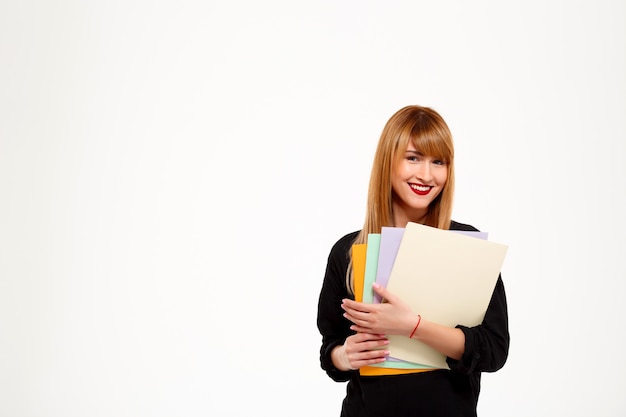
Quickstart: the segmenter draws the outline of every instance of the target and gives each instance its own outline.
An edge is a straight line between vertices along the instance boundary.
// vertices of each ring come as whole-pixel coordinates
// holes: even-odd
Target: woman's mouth
[[[416,184],[409,184],[409,185],[413,192],[419,195],[427,195],[433,187],[424,185]]]

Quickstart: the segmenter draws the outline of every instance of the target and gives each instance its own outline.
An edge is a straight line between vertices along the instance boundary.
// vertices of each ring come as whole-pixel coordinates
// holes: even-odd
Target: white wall
[[[484,375],[479,408],[480,416],[624,416],[626,371],[622,332],[626,288],[624,194],[626,187],[626,4],[619,1],[390,1],[104,1],[4,1],[0,10],[0,416],[149,416],[338,415],[345,386],[333,382],[319,369],[316,306],[327,254],[336,238],[361,227],[372,156],[383,124],[399,107],[414,103],[435,107],[448,122],[456,139],[458,179],[455,218],[489,232],[491,239],[510,245],[503,272],[509,300],[512,343],[509,362],[499,373]]]

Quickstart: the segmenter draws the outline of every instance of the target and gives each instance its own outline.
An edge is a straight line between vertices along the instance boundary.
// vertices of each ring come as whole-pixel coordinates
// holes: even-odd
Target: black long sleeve
[[[348,381],[347,394],[342,406],[342,416],[401,416],[405,415],[436,416],[475,416],[480,387],[480,372],[494,372],[505,364],[510,343],[506,297],[503,280],[499,277],[483,321],[480,325],[472,327],[458,326],[465,334],[465,352],[460,360],[446,359],[450,369],[391,376],[361,376],[358,371],[340,371],[333,366],[330,354],[334,347],[342,344],[352,332],[349,328],[351,323],[344,318],[340,300],[351,297],[346,285],[346,272],[349,260],[349,252],[358,232],[352,232],[339,239],[330,252],[318,304],[317,326],[322,336],[320,355],[321,368],[336,382]],[[469,225],[453,222],[450,229],[476,231],[477,229]]]

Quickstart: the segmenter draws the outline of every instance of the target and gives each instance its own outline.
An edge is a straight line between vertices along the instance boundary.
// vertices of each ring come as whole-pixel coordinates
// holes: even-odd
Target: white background
[[[0,8],[0,415],[8,417],[338,415],[346,385],[331,381],[319,367],[320,336],[315,325],[317,301],[329,248],[339,237],[361,227],[373,153],[384,122],[406,104],[428,105],[439,111],[451,126],[457,150],[457,187],[454,218],[489,232],[491,240],[510,245],[503,271],[509,302],[512,343],[508,362],[500,372],[484,375],[478,414],[485,416],[625,416],[626,361],[624,353],[626,212],[626,4],[620,1],[222,1],[2,1]]]

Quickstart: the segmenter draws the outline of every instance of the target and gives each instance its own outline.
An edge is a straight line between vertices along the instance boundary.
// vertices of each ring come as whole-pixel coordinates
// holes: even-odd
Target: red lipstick
[[[414,184],[410,184],[410,187],[412,191],[418,195],[422,196],[426,195],[431,191],[432,187],[428,186]]]

